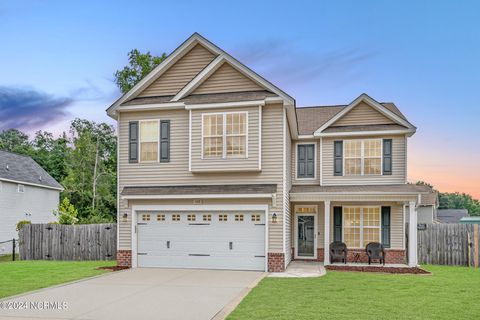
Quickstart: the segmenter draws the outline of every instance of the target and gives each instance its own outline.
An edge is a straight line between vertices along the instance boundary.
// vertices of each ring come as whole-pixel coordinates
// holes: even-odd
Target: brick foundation
[[[386,249],[386,264],[404,264],[407,262],[406,255],[406,251],[398,249]],[[368,263],[368,258],[364,249],[349,249],[347,257],[347,262],[354,262],[354,254],[357,253],[359,254],[359,259],[355,262],[362,263]],[[317,248],[317,259],[314,260],[310,259],[294,259],[300,261],[304,260],[305,261],[313,261],[324,262],[324,248]],[[341,260],[335,260],[335,262],[339,262]]]
[[[132,267],[132,261],[131,250],[118,250],[117,253],[117,262],[118,266]]]
[[[283,272],[284,270],[284,266],[285,262],[283,253],[268,253],[268,271],[271,272]]]
[[[406,264],[406,251],[397,249],[386,249],[385,252],[386,259],[385,264]],[[348,249],[347,262],[368,263],[368,257],[364,249]],[[359,254],[357,262],[355,260],[355,254]],[[374,260],[373,262],[378,262],[378,260]],[[336,263],[340,260],[335,260]]]

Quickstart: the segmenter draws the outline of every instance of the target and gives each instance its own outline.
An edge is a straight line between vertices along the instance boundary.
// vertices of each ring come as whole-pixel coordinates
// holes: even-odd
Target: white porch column
[[[329,264],[330,264],[329,254],[330,234],[330,201],[324,201],[324,264],[325,266]]]
[[[417,216],[416,203],[410,200],[409,205],[409,228],[408,251],[408,264],[410,267],[414,267],[418,265],[417,256]]]

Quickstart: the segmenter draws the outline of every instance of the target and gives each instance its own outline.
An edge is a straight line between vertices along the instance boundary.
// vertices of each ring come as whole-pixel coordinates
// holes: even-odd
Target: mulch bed
[[[368,272],[384,273],[401,274],[431,274],[431,273],[423,269],[416,267],[411,268],[409,267],[392,267],[370,266],[349,266],[333,265],[329,265],[325,267],[327,270],[342,271]]]
[[[123,266],[105,266],[96,268],[97,269],[103,270],[118,271],[128,269],[131,267]]]

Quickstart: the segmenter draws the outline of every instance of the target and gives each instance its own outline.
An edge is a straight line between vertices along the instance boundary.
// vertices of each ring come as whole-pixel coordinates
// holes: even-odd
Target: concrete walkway
[[[292,261],[284,272],[277,273],[273,273],[269,274],[269,277],[279,277],[292,278],[315,277],[319,277],[325,275],[326,271],[322,263],[311,261],[313,262],[307,261]]]
[[[18,320],[22,319],[81,319],[86,320],[159,319],[220,319],[238,304],[241,299],[266,274],[259,272],[211,270],[138,268],[114,273],[75,283],[45,289],[13,298],[0,300],[0,319]],[[66,303],[67,309],[33,310],[33,303],[39,302]],[[25,310],[5,310],[7,301],[18,303],[26,301]]]

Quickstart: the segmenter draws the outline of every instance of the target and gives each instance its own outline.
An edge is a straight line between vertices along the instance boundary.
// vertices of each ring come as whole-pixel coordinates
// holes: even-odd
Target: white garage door
[[[139,267],[164,267],[187,268],[222,269],[245,270],[265,270],[265,212],[250,211],[248,212],[139,212],[137,218],[137,261]]]

